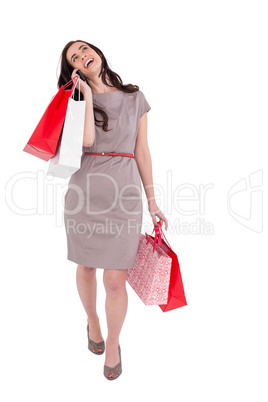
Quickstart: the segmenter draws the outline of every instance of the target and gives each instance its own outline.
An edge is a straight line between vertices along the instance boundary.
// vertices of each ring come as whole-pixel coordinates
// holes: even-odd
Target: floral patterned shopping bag
[[[145,305],[157,305],[166,303],[168,299],[168,293],[172,260],[161,248],[150,239],[148,234],[146,232],[145,235],[140,233],[140,237],[135,264],[133,268],[128,269],[127,280],[130,285],[141,299]]]
[[[180,269],[179,262],[176,254],[172,249],[167,240],[162,230],[161,221],[157,221],[157,226],[153,230],[155,237],[146,233],[140,235],[140,240],[136,259],[134,267],[128,270],[127,281],[146,305],[152,304],[156,304],[165,312],[187,305]]]

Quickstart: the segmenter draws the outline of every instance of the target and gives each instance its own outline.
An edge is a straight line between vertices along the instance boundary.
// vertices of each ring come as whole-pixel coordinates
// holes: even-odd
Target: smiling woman
[[[83,154],[81,158],[81,167],[70,178],[65,198],[64,222],[66,231],[68,252],[67,258],[77,264],[77,284],[80,297],[87,314],[89,349],[98,354],[103,353],[105,347],[96,310],[96,268],[103,268],[103,277],[106,293],[106,309],[108,333],[104,372],[105,377],[110,380],[117,378],[122,372],[119,340],[119,336],[127,310],[127,297],[126,288],[127,270],[134,267],[140,238],[143,213],[141,180],[142,180],[148,201],[148,206],[154,224],[156,225],[156,216],[167,223],[166,219],[155,203],[152,179],[152,164],[147,139],[147,113],[151,108],[144,95],[137,85],[128,84],[124,85],[119,75],[111,70],[101,50],[89,43],[79,40],[68,43],[63,50],[62,55],[60,76],[58,82],[58,87],[65,84],[76,75],[79,69],[87,81],[80,80],[82,94],[86,102],[85,132],[90,146],[83,146]],[[100,125],[97,117],[99,113],[104,118]]]
[[[105,57],[102,51],[94,45],[84,41],[78,40],[67,43],[61,54],[61,68],[60,75],[58,79],[58,88],[70,81],[74,71],[80,70],[85,77],[87,82],[93,93],[101,93],[112,92],[118,90],[127,93],[131,93],[139,91],[139,87],[136,85],[128,84],[124,85],[122,79],[118,74],[111,70]],[[101,128],[106,132],[110,131],[108,128],[108,116],[104,109],[93,104],[95,125],[103,127]],[[75,89],[74,99],[78,100],[78,89]],[[84,64],[93,58],[93,62],[88,66]],[[84,88],[84,84],[81,79],[80,85]],[[85,99],[83,93],[81,99]],[[101,116],[102,120],[98,120]]]

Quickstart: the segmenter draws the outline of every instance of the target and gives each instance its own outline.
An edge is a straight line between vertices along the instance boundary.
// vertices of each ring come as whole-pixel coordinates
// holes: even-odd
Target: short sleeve
[[[143,117],[141,116],[146,112],[148,112],[151,108],[145,97],[145,96],[142,91],[139,91],[140,93],[139,116],[139,117]]]

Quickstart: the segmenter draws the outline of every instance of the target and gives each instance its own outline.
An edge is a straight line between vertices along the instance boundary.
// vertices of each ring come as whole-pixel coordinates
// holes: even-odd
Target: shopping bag
[[[71,83],[76,84],[78,80],[78,76],[61,86],[61,87],[55,96],[53,96],[42,117],[23,150],[24,151],[44,160],[47,161],[52,158],[55,154],[58,142],[61,134],[66,112],[68,101],[73,91],[73,89],[65,90]]]
[[[80,82],[79,80],[79,100],[75,101],[71,95],[69,99],[63,129],[55,155],[50,159],[50,163],[46,174],[62,178],[68,178],[81,167],[81,160],[83,143],[85,112],[86,101],[80,101]],[[72,92],[74,93],[75,86]]]
[[[172,259],[157,245],[153,243],[146,232],[145,235],[141,233],[134,267],[128,269],[127,280],[130,285],[146,306],[147,305],[159,305],[167,302]]]
[[[152,241],[156,242],[163,251],[169,255],[172,260],[170,279],[169,285],[168,298],[167,302],[159,305],[163,312],[167,312],[167,311],[181,307],[187,305],[181,273],[178,258],[176,254],[172,249],[165,236],[162,230],[161,220],[157,222],[158,228],[156,231],[156,235],[157,239],[150,235],[149,236]]]

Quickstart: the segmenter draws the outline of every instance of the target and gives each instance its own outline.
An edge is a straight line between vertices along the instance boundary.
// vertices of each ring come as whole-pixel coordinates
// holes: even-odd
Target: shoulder
[[[139,112],[139,116],[141,117],[144,113],[149,111],[151,108],[151,107],[146,98],[143,92],[139,88],[139,90],[129,93],[126,94],[127,96],[132,98],[136,104]]]
[[[133,101],[140,105],[144,103],[145,101],[146,103],[146,98],[144,94],[141,90],[136,90],[138,91],[135,91],[131,93],[125,94],[129,97],[133,99]]]
[[[138,98],[141,99],[143,99],[145,96],[143,92],[139,89],[136,93]]]
[[[143,92],[140,90],[136,90],[138,91],[128,92],[124,92],[124,94],[125,96],[134,97],[138,99],[143,98],[144,96]]]

